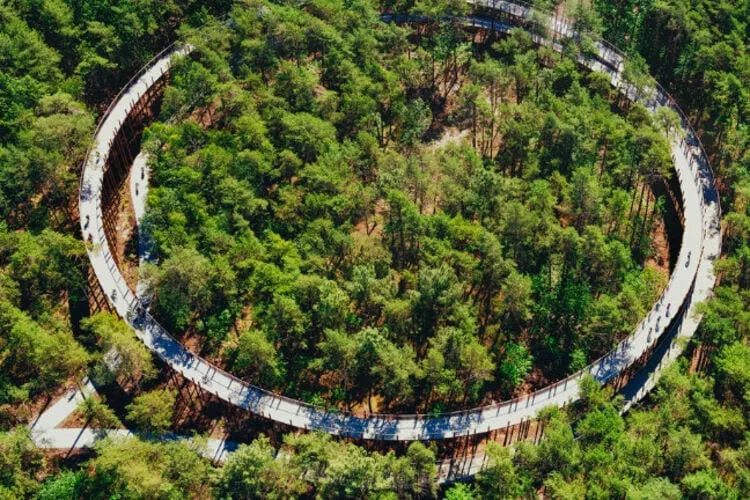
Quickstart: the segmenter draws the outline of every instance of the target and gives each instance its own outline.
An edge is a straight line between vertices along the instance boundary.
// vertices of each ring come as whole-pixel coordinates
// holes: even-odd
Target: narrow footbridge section
[[[720,253],[720,208],[711,170],[698,136],[673,99],[660,87],[637,89],[622,79],[625,55],[604,42],[596,42],[597,53],[578,61],[593,70],[607,73],[615,87],[631,100],[640,102],[653,112],[662,105],[675,109],[682,118],[682,134],[670,138],[675,170],[681,192],[684,216],[684,231],[679,255],[668,285],[657,302],[633,333],[608,354],[572,376],[526,396],[463,411],[433,415],[406,414],[358,416],[327,410],[259,388],[228,373],[189,351],[151,316],[141,299],[129,289],[110,249],[103,214],[103,193],[110,158],[119,133],[143,97],[168,74],[173,58],[186,55],[193,49],[188,45],[173,45],[163,51],[134,76],[113,101],[97,128],[94,146],[87,156],[81,177],[80,214],[83,237],[89,242],[88,254],[96,277],[111,306],[134,330],[139,339],[171,367],[185,377],[222,400],[274,421],[302,429],[319,430],[335,435],[374,440],[436,440],[484,433],[533,419],[539,410],[550,405],[561,407],[579,398],[579,381],[587,372],[602,383],[611,381],[648,355],[649,361],[624,389],[628,407],[642,398],[655,383],[661,370],[681,352],[679,337],[689,337],[696,331],[699,320],[693,313],[694,305],[709,298],[714,282],[712,262]],[[535,42],[562,51],[562,41],[578,37],[568,21],[517,3],[482,0],[469,0],[475,7],[493,12],[493,17],[472,16],[462,19],[465,24],[482,29],[508,31],[512,26],[533,27]]]

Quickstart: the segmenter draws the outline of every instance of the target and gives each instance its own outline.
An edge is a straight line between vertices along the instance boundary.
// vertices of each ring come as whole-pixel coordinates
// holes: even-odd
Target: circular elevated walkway
[[[437,415],[391,415],[375,414],[363,417],[328,411],[254,386],[227,373],[202,358],[191,353],[159,325],[127,285],[112,253],[105,233],[102,200],[106,163],[116,137],[137,103],[168,72],[173,57],[187,55],[191,46],[172,46],[158,55],[132,79],[111,104],[96,131],[95,144],[87,157],[82,173],[79,205],[83,237],[92,242],[88,253],[95,275],[114,310],[133,328],[137,336],[155,353],[176,371],[224,401],[280,423],[299,428],[318,430],[337,435],[376,440],[435,440],[488,432],[533,419],[539,410],[550,405],[563,406],[579,398],[579,380],[587,373],[602,383],[612,380],[631,366],[646,353],[652,352],[651,361],[625,389],[628,406],[639,399],[653,386],[662,368],[679,354],[677,336],[692,336],[699,322],[692,314],[693,305],[709,297],[713,286],[712,262],[720,253],[720,208],[711,170],[698,138],[687,120],[667,93],[659,87],[639,92],[621,79],[624,56],[611,46],[599,41],[597,56],[579,61],[591,69],[609,74],[613,85],[630,99],[641,102],[652,112],[660,106],[670,106],[681,114],[684,139],[671,140],[675,169],[683,197],[684,227],[682,244],[674,271],[661,297],[635,331],[608,354],[572,376],[526,396],[469,410]],[[549,21],[552,37],[533,36],[537,43],[563,50],[558,40],[575,36],[566,20],[558,18]],[[520,23],[531,18],[532,10],[528,7],[507,2],[471,0],[475,4],[507,13]],[[506,32],[511,25],[472,15],[463,20],[467,25]],[[665,317],[667,303],[675,317]]]

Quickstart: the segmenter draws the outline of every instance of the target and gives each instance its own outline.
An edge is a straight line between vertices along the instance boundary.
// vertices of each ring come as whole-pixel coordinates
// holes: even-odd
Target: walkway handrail
[[[174,48],[178,41],[174,41],[161,50],[142,66],[124,85],[111,101],[107,108],[102,114],[97,122],[97,126],[94,132],[94,137],[98,136],[101,130],[103,124],[121,98],[123,94],[129,90],[133,84],[166,54]],[[81,170],[79,181],[79,191],[83,188],[85,164],[90,156],[93,145],[88,148],[84,157],[84,165]]]
[[[139,69],[123,86],[115,96],[111,100],[109,105],[99,118],[94,133],[94,138],[99,135],[102,126],[117,104],[122,96],[151,68],[167,54],[183,43],[181,40],[174,40],[154,55],[145,63]],[[83,188],[85,164],[88,161],[93,145],[87,149],[84,159],[84,164],[81,169],[79,180],[79,191]],[[223,23],[227,23],[228,15],[224,14],[218,19]]]
[[[568,25],[570,19],[558,15],[555,11],[531,4],[522,0],[518,0],[511,2],[504,0],[466,0],[469,4],[475,7],[486,8],[492,10],[500,10],[510,15],[518,16],[517,9],[518,5],[528,12],[535,11],[544,15],[550,20],[561,20],[559,24]],[[652,80],[658,91],[669,99],[670,107],[680,116],[683,126],[696,141],[703,157],[709,159],[708,154],[700,138],[687,115],[676,100],[671,96],[664,86],[655,79]],[[618,60],[600,56],[600,60],[606,63],[615,70],[619,70],[619,65],[624,63],[629,57],[625,52],[599,34],[595,33],[586,33],[586,35],[591,36],[593,40],[618,56]],[[716,176],[710,164],[707,160],[706,165],[710,171],[712,181]],[[554,26],[551,30],[556,34],[568,37],[567,33],[559,31]],[[526,15],[525,19],[533,19],[532,15]],[[719,202],[718,208],[721,217],[721,206]]]

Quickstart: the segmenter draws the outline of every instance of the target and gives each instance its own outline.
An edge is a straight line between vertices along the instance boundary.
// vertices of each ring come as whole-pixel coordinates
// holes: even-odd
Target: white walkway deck
[[[135,158],[131,167],[129,189],[136,220],[136,227],[138,231],[138,250],[139,266],[147,262],[152,263],[156,262],[155,255],[152,254],[153,244],[152,240],[143,230],[141,223],[146,211],[146,204],[149,188],[150,172],[146,151],[141,151]],[[148,296],[149,290],[143,281],[139,280],[136,286],[135,294],[139,297],[142,305],[147,308],[150,304],[152,298]]]
[[[86,397],[94,396],[96,389],[87,378],[82,387],[69,391],[47,410],[40,414],[31,426],[31,436],[37,447],[48,449],[60,449],[69,450],[93,447],[96,442],[106,437],[117,439],[127,439],[138,434],[126,429],[70,428],[57,428],[63,421],[76,410]],[[203,456],[218,462],[224,461],[229,453],[237,448],[238,444],[233,442],[215,439],[208,439],[204,447],[198,450]],[[168,434],[162,438],[168,440],[189,440],[189,437],[175,434]]]
[[[68,450],[92,448],[100,440],[105,438],[118,439],[128,439],[138,436],[147,439],[154,439],[154,436],[145,435],[125,429],[77,428],[57,428],[61,423],[76,410],[85,398],[95,395],[96,389],[87,378],[82,387],[71,390],[38,416],[31,426],[31,437],[37,447],[45,449]],[[482,455],[464,457],[453,460],[441,460],[436,463],[437,471],[437,482],[442,483],[467,478],[477,473],[485,463],[486,457]],[[218,463],[224,463],[239,446],[237,442],[214,438],[206,439],[205,443],[195,443],[196,451],[206,458]],[[192,441],[190,435],[168,434],[158,438],[168,441]],[[283,456],[279,452],[278,457]]]

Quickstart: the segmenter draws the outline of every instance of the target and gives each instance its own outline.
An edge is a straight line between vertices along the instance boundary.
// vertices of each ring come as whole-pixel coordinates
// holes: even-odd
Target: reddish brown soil
[[[67,393],[67,391],[75,387],[75,381],[70,379],[63,384],[45,393],[41,393],[35,396],[32,400],[13,407],[9,405],[4,405],[4,407],[0,407],[0,411],[9,411],[20,423],[31,423],[41,413],[45,411]]]
[[[58,428],[84,428],[87,424],[86,418],[85,418],[80,410],[76,410],[68,416],[62,423],[58,425]]]
[[[135,290],[138,280],[139,264],[137,252],[137,244],[138,240],[135,215],[129,188],[130,184],[130,175],[127,176],[120,190],[121,201],[116,222],[116,239],[114,251],[120,263],[120,269],[128,286],[131,290]]]
[[[654,227],[650,235],[655,252],[653,256],[646,261],[645,265],[658,271],[668,279],[670,266],[670,262],[669,247],[665,224],[662,218],[658,218],[655,222]]]

